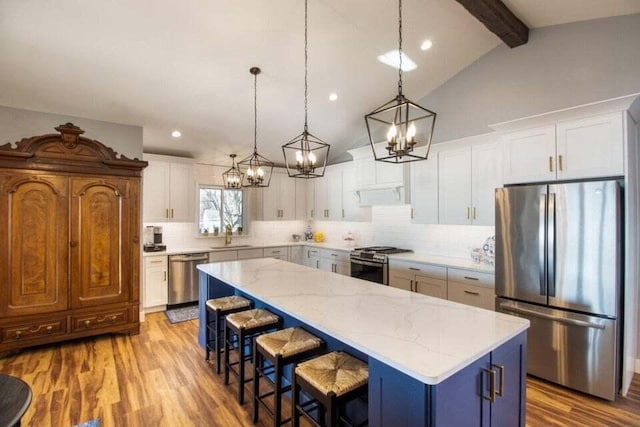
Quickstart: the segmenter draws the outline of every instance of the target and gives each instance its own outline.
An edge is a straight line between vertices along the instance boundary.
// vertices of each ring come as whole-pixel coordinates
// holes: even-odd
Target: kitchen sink
[[[227,245],[229,246],[225,246],[219,247],[221,246],[214,247],[210,247],[213,249],[222,250],[226,249],[230,249],[247,248],[252,247],[252,245]]]

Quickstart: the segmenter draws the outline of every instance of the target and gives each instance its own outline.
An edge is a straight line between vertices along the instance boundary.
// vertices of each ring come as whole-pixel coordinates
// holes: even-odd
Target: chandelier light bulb
[[[413,142],[413,140],[417,132],[416,127],[414,122],[411,122],[411,123],[407,131],[407,133],[406,138],[408,142]]]
[[[262,168],[258,168],[257,171],[258,178],[259,176],[261,179],[264,175],[264,170]]]
[[[387,134],[387,139],[390,143],[397,135],[397,129],[394,123],[393,122]]]
[[[297,151],[295,155],[296,161],[297,163],[301,164],[303,161],[303,156],[301,151]]]
[[[311,165],[314,165],[317,159],[314,153],[313,152],[309,152],[308,157],[308,159]]]

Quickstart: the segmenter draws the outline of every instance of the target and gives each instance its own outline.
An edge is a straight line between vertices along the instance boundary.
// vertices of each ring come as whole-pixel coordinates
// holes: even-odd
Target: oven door
[[[387,271],[386,264],[369,260],[364,260],[355,258],[351,258],[351,277],[353,277],[361,279],[386,285],[387,283]]]

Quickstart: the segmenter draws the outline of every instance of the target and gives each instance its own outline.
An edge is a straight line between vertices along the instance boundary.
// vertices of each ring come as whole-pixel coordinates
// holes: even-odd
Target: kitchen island
[[[369,426],[525,425],[526,338],[527,320],[380,285],[275,259],[256,259],[200,265],[200,344],[204,345],[204,302],[208,298],[237,293],[253,299],[258,307],[266,307],[284,317],[285,327],[301,325],[325,339],[330,350],[343,349],[365,359],[369,364]]]

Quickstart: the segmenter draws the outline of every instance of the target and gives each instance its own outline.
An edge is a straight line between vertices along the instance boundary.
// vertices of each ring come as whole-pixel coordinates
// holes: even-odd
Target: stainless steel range
[[[351,277],[354,277],[386,285],[388,285],[388,255],[402,253],[413,252],[410,250],[386,246],[373,246],[353,249],[350,254],[351,268]]]

